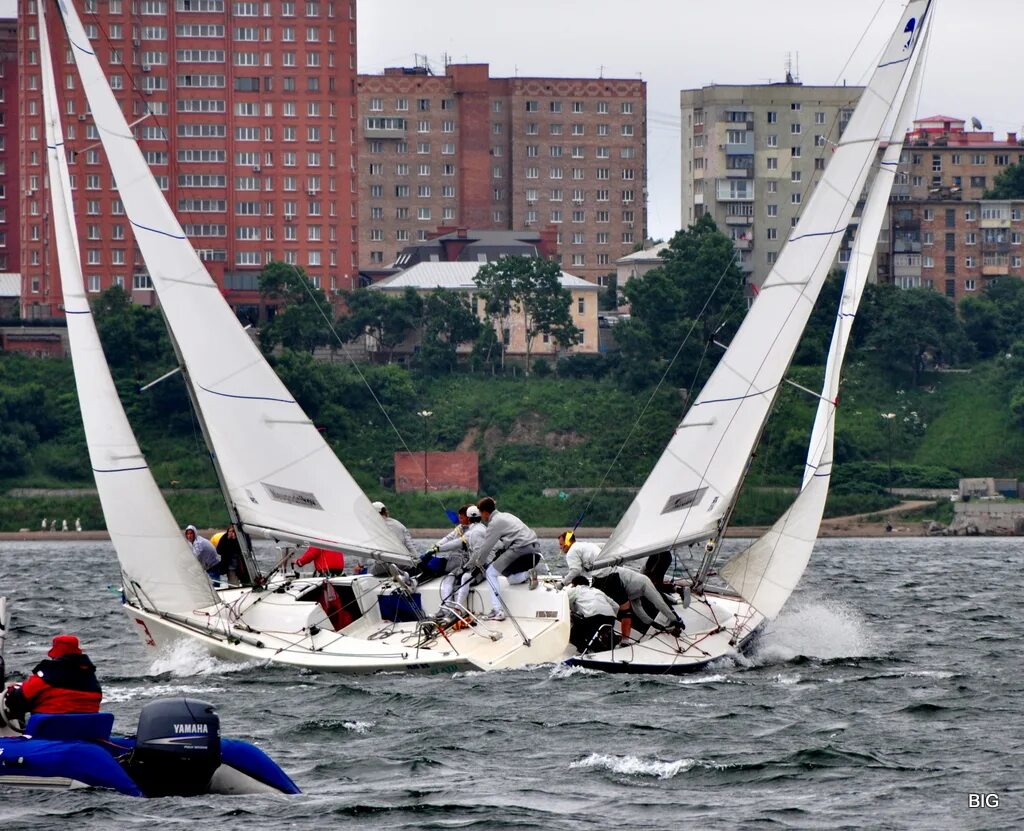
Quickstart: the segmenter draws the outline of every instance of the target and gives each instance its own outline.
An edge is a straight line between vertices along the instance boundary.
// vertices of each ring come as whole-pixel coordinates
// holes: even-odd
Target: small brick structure
[[[478,453],[468,451],[438,452],[434,451],[397,452],[394,456],[395,488],[397,492],[462,490],[477,493],[479,486]]]

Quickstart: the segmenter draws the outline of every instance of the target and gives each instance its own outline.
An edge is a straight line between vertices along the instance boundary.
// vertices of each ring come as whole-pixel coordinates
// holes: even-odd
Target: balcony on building
[[[892,262],[893,276],[898,282],[906,279],[916,277],[920,280],[922,264],[922,256],[918,253],[905,253],[893,255]]]
[[[733,155],[731,154],[726,156],[726,176],[732,178],[746,178],[750,179],[754,178],[754,158],[753,154],[741,154]]]
[[[979,226],[983,229],[1007,229],[1011,227],[1012,213],[1012,205],[1010,201],[998,201],[982,200],[980,206],[980,222]]]
[[[405,139],[407,132],[407,119],[399,117],[386,117],[372,116],[365,119],[364,138],[369,139]]]
[[[982,274],[987,277],[994,276],[1004,276],[1009,274],[1009,256],[1005,254],[984,254],[982,262]]]
[[[753,222],[754,205],[750,202],[735,202],[727,204],[725,221],[727,226],[750,226]]]
[[[755,197],[755,180],[725,178],[716,180],[718,202],[753,202]]]

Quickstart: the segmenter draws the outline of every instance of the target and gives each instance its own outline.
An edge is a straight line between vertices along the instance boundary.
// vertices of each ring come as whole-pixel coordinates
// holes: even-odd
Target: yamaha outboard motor
[[[144,706],[140,714],[135,746],[126,763],[127,772],[147,797],[174,796],[190,796],[207,793],[212,775],[221,763],[219,718],[213,705],[206,702],[182,698],[156,700]]]

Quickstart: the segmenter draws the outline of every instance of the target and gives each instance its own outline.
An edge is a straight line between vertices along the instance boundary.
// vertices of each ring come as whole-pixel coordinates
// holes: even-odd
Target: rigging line
[[[850,64],[854,56],[858,51],[868,32],[875,22],[885,5],[886,0],[880,0],[879,4],[867,26],[863,30],[860,38],[857,43],[849,54],[844,64],[833,82],[833,86],[838,86],[840,80],[843,76]]]
[[[326,312],[316,296],[312,282],[294,264],[290,264],[292,269],[300,280],[311,301],[325,322],[331,334],[348,359],[350,364],[368,391],[409,457],[417,464],[419,463],[418,455],[412,451],[401,432],[382,403],[352,355],[344,349],[345,343],[341,338],[330,315]],[[446,502],[440,497],[436,491],[431,491],[434,499],[446,514],[449,510]],[[425,484],[429,486],[426,469],[420,470],[423,475]]]
[[[666,368],[658,382],[631,426],[629,431],[603,475],[596,489],[591,495],[584,509],[584,514],[588,513],[597,495],[603,488],[612,471],[625,449],[667,378],[669,373],[685,347],[697,326],[703,318],[711,302],[729,271],[737,261],[739,252],[734,250],[732,258],[722,271],[700,310]]]

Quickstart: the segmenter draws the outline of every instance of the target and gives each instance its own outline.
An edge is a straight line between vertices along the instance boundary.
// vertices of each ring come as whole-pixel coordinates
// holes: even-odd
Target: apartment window
[[[535,100],[527,100],[525,103],[525,108],[527,112],[537,112],[539,109],[539,102]]]
[[[778,216],[778,204],[768,204],[766,207],[766,212],[768,217],[774,217]]]
[[[765,147],[778,147],[778,136],[775,134],[770,134],[765,137]]]
[[[767,157],[766,162],[766,166],[768,170],[778,170],[778,157]]]
[[[555,113],[562,113],[562,101],[551,101],[549,105],[550,112]]]
[[[826,113],[822,111],[816,111],[815,114],[815,124],[820,125],[824,125],[826,122]]]

